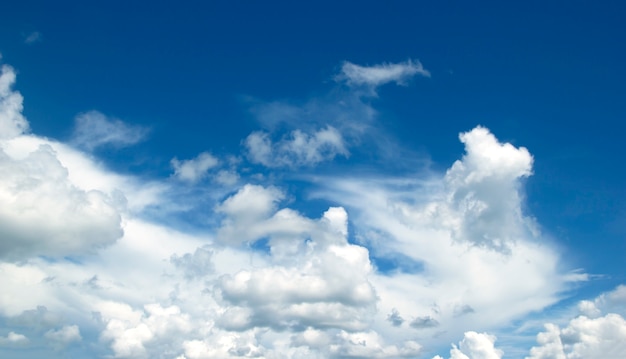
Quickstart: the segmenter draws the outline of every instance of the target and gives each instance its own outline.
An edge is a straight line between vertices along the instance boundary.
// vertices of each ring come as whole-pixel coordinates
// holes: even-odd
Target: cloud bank
[[[342,109],[321,100],[307,103],[318,112],[308,126],[289,121],[287,129],[269,126],[244,138],[244,150],[226,171],[237,180],[212,181],[207,192],[184,192],[178,186],[203,185],[202,180],[223,163],[208,151],[188,160],[173,159],[174,178],[147,179],[113,172],[97,162],[89,151],[102,146],[128,146],[144,138],[144,131],[94,112],[78,116],[75,137],[67,144],[28,134],[28,123],[22,114],[22,97],[11,88],[16,79],[12,68],[4,65],[0,85],[0,288],[0,354],[16,350],[32,357],[60,358],[68,357],[161,358],[430,358],[451,348],[449,358],[503,358],[496,338],[503,329],[560,301],[572,285],[588,279],[583,272],[570,271],[530,214],[523,212],[524,180],[532,174],[533,157],[527,149],[500,142],[487,128],[479,126],[458,135],[466,150],[444,173],[420,172],[401,177],[383,173],[368,175],[350,170],[316,174],[315,167],[349,153],[359,142],[345,140],[368,132],[371,127],[355,127],[350,108],[370,115],[371,124],[375,122],[374,110],[357,95],[344,97],[356,101]],[[537,337],[537,345],[527,349],[528,358],[574,358],[624,354],[624,287],[579,304],[581,315],[547,324]],[[427,74],[419,63],[367,67],[344,63],[345,82],[352,86],[377,86],[390,82],[400,83],[417,74]],[[306,170],[304,195],[272,172],[274,168]],[[160,219],[188,213],[189,208],[204,216],[203,226],[180,226]],[[323,210],[310,210],[308,202],[324,203]],[[324,122],[319,114],[344,114]]]

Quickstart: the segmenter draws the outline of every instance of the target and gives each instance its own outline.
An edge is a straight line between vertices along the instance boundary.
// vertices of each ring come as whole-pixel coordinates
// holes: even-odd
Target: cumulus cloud
[[[75,126],[71,142],[75,145],[90,151],[100,147],[107,146],[118,148],[128,147],[144,140],[149,132],[147,128],[135,125],[130,125],[118,119],[110,118],[97,111],[91,111],[77,115],[75,119]]]
[[[503,355],[503,351],[499,349],[495,348],[494,344],[496,340],[495,336],[484,333],[480,333],[469,331],[464,334],[463,341],[459,342],[459,346],[453,345],[453,347],[450,351],[450,359],[501,359]],[[440,356],[436,356],[432,359],[444,359]]]
[[[320,220],[311,220],[290,209],[275,210],[276,203],[283,195],[274,189],[248,185],[236,194],[224,201],[219,210],[229,215],[223,224],[220,236],[230,243],[237,243],[245,240],[252,243],[263,238],[268,238],[269,254],[272,265],[242,271],[222,277],[218,286],[221,297],[232,305],[224,314],[221,321],[222,325],[231,330],[245,330],[255,327],[270,327],[280,331],[286,328],[302,330],[308,327],[317,328],[337,328],[353,330],[363,329],[376,299],[374,290],[366,278],[372,269],[366,248],[347,243],[347,213],[341,208],[330,208]]]
[[[14,69],[10,66],[6,65],[2,65],[0,72],[0,140],[5,139],[9,139],[21,135],[29,130],[29,124],[22,114],[23,106],[23,97],[19,92],[11,90],[16,80],[16,75]]]
[[[44,145],[22,158],[13,158],[0,149],[0,233],[5,240],[0,241],[0,259],[21,259],[36,255],[63,256],[92,252],[98,248],[112,243],[122,235],[120,215],[107,195],[99,191],[85,191],[78,188],[68,179],[68,171],[59,161],[54,150],[49,145]]]
[[[459,138],[465,145],[466,153],[461,160],[456,161],[446,174],[445,181],[448,188],[450,209],[457,212],[462,219],[454,229],[454,236],[457,240],[468,241],[474,244],[505,252],[509,252],[509,246],[518,239],[529,236],[533,229],[531,219],[524,217],[521,208],[520,179],[531,175],[533,158],[525,147],[516,148],[508,143],[502,144],[485,128],[479,126],[468,132],[460,134]]]
[[[176,158],[171,159],[171,164],[175,171],[174,176],[183,181],[191,183],[196,183],[206,176],[208,170],[218,165],[219,160],[208,152],[202,152],[195,158],[187,160],[179,160]]]
[[[371,66],[361,66],[347,61],[342,65],[341,72],[336,78],[339,81],[344,81],[350,86],[356,87],[359,86],[366,86],[373,90],[377,87],[387,83],[394,82],[399,85],[404,85],[411,78],[417,75],[426,77],[430,77],[430,72],[424,68],[420,61],[408,60],[406,62],[396,63],[387,63]]]
[[[347,157],[349,153],[346,148],[343,137],[338,130],[331,126],[310,133],[306,133],[299,130],[294,130],[288,135],[283,137],[277,142],[272,141],[268,133],[260,131],[254,132],[247,137],[245,144],[248,154],[249,159],[254,163],[258,163],[268,167],[285,167],[310,166],[325,161],[331,160],[340,155]]]
[[[394,309],[408,319],[408,326],[430,335],[439,335],[431,341],[439,343],[471,329],[484,331],[492,329],[557,302],[570,283],[586,279],[585,273],[571,274],[561,272],[557,253],[542,238],[533,221],[521,211],[523,198],[521,178],[531,174],[532,158],[526,149],[500,143],[486,128],[478,127],[459,136],[466,146],[466,154],[440,177],[397,178],[380,176],[355,178],[343,177],[326,177],[319,180],[322,186],[315,194],[315,198],[326,198],[343,204],[351,214],[356,238],[376,255],[402,253],[406,262],[419,269],[414,271],[393,270],[383,273],[374,273],[370,279],[378,295],[380,312],[377,319],[390,325],[384,329],[399,338],[407,338],[406,324],[394,325],[387,316]],[[414,293],[412,298],[406,297],[404,293]]]
[[[602,294],[592,301],[582,301],[578,304],[582,314],[572,319],[564,327],[551,323],[545,323],[545,330],[537,335],[537,346],[533,347],[527,359],[554,359],[597,358],[617,358],[626,357],[626,321],[623,317],[626,313],[626,287],[622,285],[612,291]],[[590,313],[592,317],[587,316]]]
[[[82,340],[79,329],[77,325],[68,325],[56,330],[51,329],[44,334],[44,336],[50,343],[55,349],[59,350],[64,348],[74,342],[77,342]]]
[[[8,333],[6,337],[4,337],[0,336],[0,347],[9,347],[22,346],[26,345],[30,342],[29,341],[27,337],[21,334],[16,333],[12,331]]]

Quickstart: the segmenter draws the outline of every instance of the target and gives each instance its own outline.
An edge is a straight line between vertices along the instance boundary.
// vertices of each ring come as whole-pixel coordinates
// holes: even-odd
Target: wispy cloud
[[[425,77],[430,77],[430,72],[424,68],[420,61],[414,60],[407,60],[406,62],[398,63],[387,63],[370,66],[362,66],[346,61],[342,66],[340,74],[336,75],[336,80],[346,82],[347,85],[354,87],[364,86],[370,89],[373,95],[376,87],[392,82],[394,82],[399,85],[404,85],[413,77],[417,75]]]
[[[91,151],[99,147],[108,146],[119,148],[131,146],[144,140],[149,132],[148,128],[140,126],[128,124],[118,119],[110,118],[97,111],[91,111],[77,115],[75,119],[75,126],[71,142],[77,146]]]
[[[350,154],[346,148],[344,139],[336,128],[329,126],[312,133],[305,133],[299,130],[295,130],[274,143],[270,138],[269,134],[261,131],[254,132],[246,138],[245,143],[249,159],[254,163],[262,164],[267,167],[294,167],[315,165],[323,161],[328,161],[333,159],[339,155],[346,157]]]
[[[42,41],[42,37],[41,33],[37,31],[34,31],[25,36],[24,42],[27,44],[31,44]]]
[[[23,98],[20,93],[12,89],[16,79],[16,75],[14,70],[11,66],[3,65],[0,69],[0,139],[6,139],[15,137],[21,135],[29,130],[29,126],[28,122],[22,113],[23,109]]]
[[[171,161],[171,164],[175,171],[174,176],[179,179],[191,183],[196,183],[207,175],[208,170],[218,165],[219,160],[208,152],[202,152],[197,157],[187,160],[180,160],[174,157]]]

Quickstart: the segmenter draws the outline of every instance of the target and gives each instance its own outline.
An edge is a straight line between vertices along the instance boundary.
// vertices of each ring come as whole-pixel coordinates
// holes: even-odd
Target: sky
[[[622,164],[626,113],[626,4],[618,1],[434,2],[399,1],[271,2],[216,1],[210,2],[48,2],[27,0],[3,4],[0,38],[0,356],[14,358],[323,358],[532,359],[626,358],[626,173]]]

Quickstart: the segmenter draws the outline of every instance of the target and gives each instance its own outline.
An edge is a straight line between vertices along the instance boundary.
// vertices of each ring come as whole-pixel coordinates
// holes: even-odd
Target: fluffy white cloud
[[[347,213],[341,208],[331,208],[317,221],[303,217],[293,210],[285,209],[275,211],[276,202],[282,198],[282,194],[274,189],[248,185],[224,202],[219,210],[228,215],[219,236],[229,243],[254,242],[263,238],[268,239],[270,265],[252,270],[242,270],[235,274],[222,277],[218,286],[221,298],[234,305],[224,313],[220,323],[231,330],[245,330],[254,327],[269,327],[279,330],[284,328],[303,329],[308,327],[325,328],[363,329],[376,300],[375,293],[367,278],[372,269],[366,248],[347,243]]]
[[[52,346],[58,350],[61,349],[74,342],[77,342],[82,340],[79,329],[77,325],[68,325],[56,330],[51,329],[44,334],[44,337],[50,341]]]
[[[6,337],[4,337],[0,336],[0,347],[4,346],[6,347],[21,346],[26,345],[30,342],[29,341],[27,337],[21,334],[16,333],[12,331],[8,333]]]
[[[531,175],[533,158],[525,147],[516,148],[510,144],[502,144],[486,128],[478,127],[469,132],[463,133],[458,137],[465,145],[466,153],[461,160],[456,161],[446,174],[445,182],[448,187],[448,209],[454,211],[460,220],[452,225],[455,239],[498,250],[508,252],[511,244],[520,239],[532,237],[533,225],[532,220],[523,216],[521,206],[520,184],[518,179]]]
[[[208,170],[218,165],[219,160],[208,152],[202,152],[196,158],[181,161],[176,158],[171,159],[171,164],[175,171],[174,176],[183,181],[191,183],[196,183],[207,175]]]
[[[254,132],[248,136],[245,142],[249,159],[254,163],[258,163],[268,167],[279,167],[286,166],[290,167],[314,165],[321,162],[331,160],[340,155],[347,157],[349,153],[346,148],[343,137],[338,130],[331,126],[327,127],[311,133],[306,133],[299,130],[292,131],[289,135],[285,136],[276,142],[272,142],[268,134],[260,131]]]
[[[401,85],[405,84],[409,79],[416,75],[430,77],[430,72],[425,69],[419,61],[408,60],[405,62],[392,64],[388,63],[371,66],[360,66],[347,61],[342,65],[341,72],[337,77],[337,80],[344,81],[350,86],[367,86],[373,89],[378,86],[391,82]]]
[[[182,345],[180,335],[191,331],[190,317],[182,312],[178,307],[172,306],[165,308],[158,304],[145,305],[143,311],[134,311],[126,306],[108,302],[105,308],[101,308],[104,318],[107,322],[106,329],[102,332],[101,339],[110,343],[116,358],[135,358],[154,357],[145,347],[151,345],[154,353],[162,353],[159,357],[173,349],[176,350],[176,346]]]
[[[450,352],[450,359],[501,359],[503,355],[503,351],[499,349],[495,348],[494,344],[496,340],[495,336],[484,333],[479,333],[470,331],[465,333],[462,341],[460,342],[458,347],[454,345]],[[436,356],[432,359],[444,359],[440,356]]]
[[[520,179],[531,174],[532,158],[526,149],[500,143],[486,129],[479,127],[460,136],[466,147],[467,154],[449,169],[444,176],[412,179],[400,178],[324,178],[319,181],[325,186],[314,195],[344,204],[351,214],[358,241],[367,246],[375,257],[388,259],[399,265],[385,273],[376,272],[370,279],[379,297],[376,329],[381,332],[407,339],[417,331],[426,335],[438,335],[430,341],[441,344],[468,330],[492,330],[556,302],[572,281],[586,280],[586,275],[562,273],[558,268],[559,256],[536,228],[532,219],[522,213],[522,199]],[[414,293],[408,298],[405,293]]]
[[[92,252],[98,248],[112,243],[122,235],[121,218],[110,197],[97,190],[85,191],[75,186],[68,178],[68,170],[59,161],[53,148],[48,145],[43,145],[21,158],[14,158],[0,149],[0,232],[3,239],[0,243],[0,259],[21,259],[36,255],[55,256],[59,257],[88,252]]]
[[[78,115],[75,119],[75,126],[71,142],[78,147],[89,150],[93,150],[99,147],[108,146],[119,148],[131,146],[144,140],[148,133],[148,129],[140,126],[130,125],[118,119],[110,118],[97,111],[90,111]]]
[[[20,93],[12,90],[16,77],[14,69],[10,66],[6,65],[2,65],[0,72],[0,140],[16,137],[28,131],[30,125],[22,114],[23,106],[23,98]]]
[[[626,306],[626,287],[622,285],[610,292],[602,294],[592,301],[581,301],[578,307],[583,314],[571,320],[562,328],[552,323],[545,324],[545,331],[538,334],[537,339],[538,346],[533,347],[527,359],[571,359],[594,358],[619,358],[626,357],[626,322],[624,318]],[[590,313],[592,317],[587,316]]]

